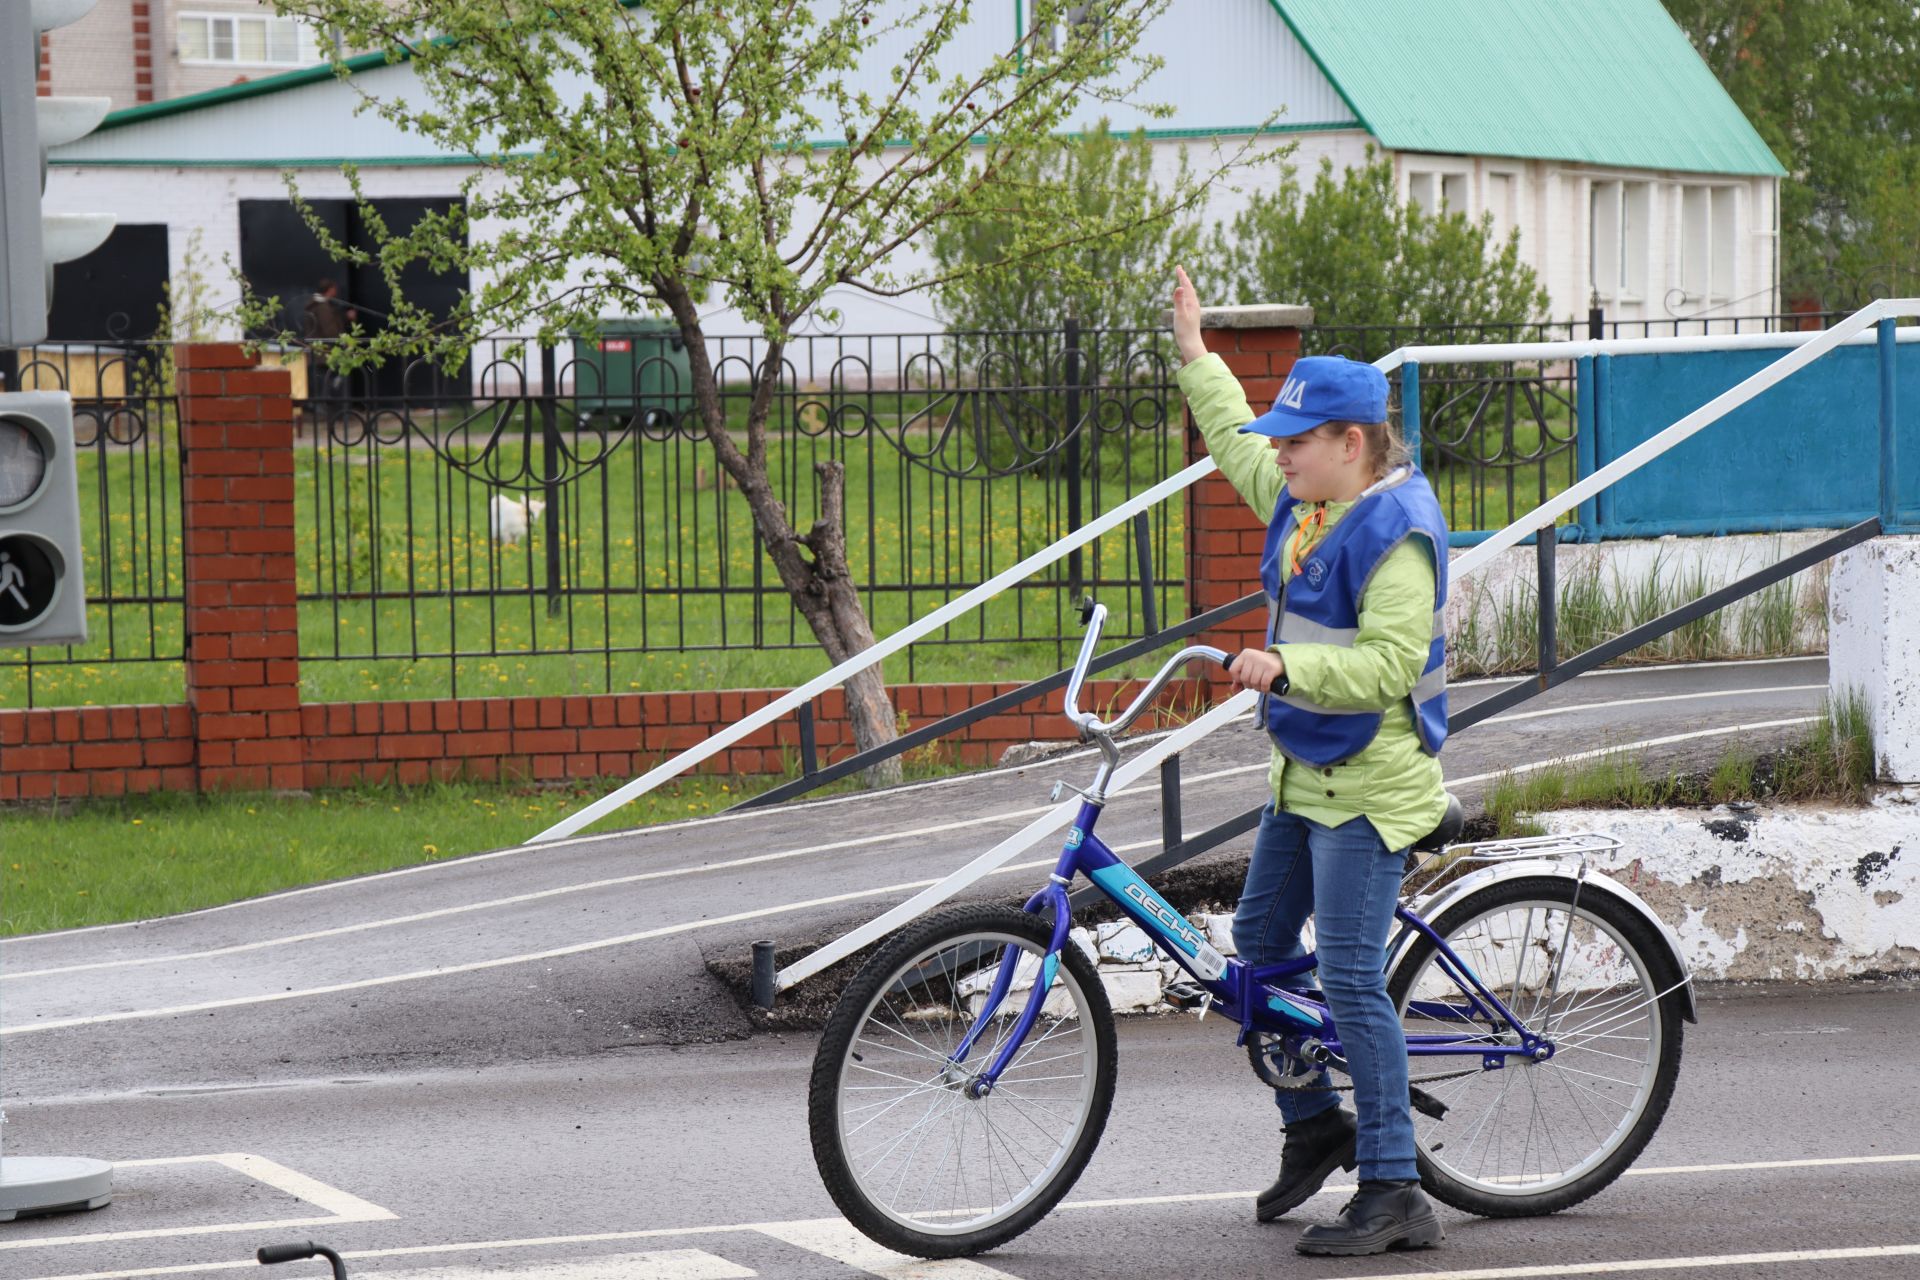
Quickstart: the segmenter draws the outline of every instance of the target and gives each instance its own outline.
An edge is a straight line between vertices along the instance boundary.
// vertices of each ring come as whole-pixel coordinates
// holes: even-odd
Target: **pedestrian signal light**
[[[84,575],[71,399],[65,392],[0,393],[0,647],[83,643],[87,640]]]

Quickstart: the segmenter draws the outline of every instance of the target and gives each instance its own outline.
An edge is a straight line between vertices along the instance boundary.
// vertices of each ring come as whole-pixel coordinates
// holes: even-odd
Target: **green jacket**
[[[1329,709],[1384,712],[1379,734],[1360,754],[1343,764],[1320,770],[1289,760],[1275,748],[1268,780],[1279,808],[1331,827],[1365,815],[1389,849],[1403,849],[1435,828],[1447,808],[1440,764],[1419,745],[1407,696],[1424,669],[1431,639],[1435,572],[1428,552],[1412,541],[1392,551],[1375,573],[1359,606],[1359,634],[1353,648],[1303,642],[1274,647],[1284,658],[1292,692]],[[1270,519],[1284,481],[1266,437],[1239,434],[1237,429],[1256,418],[1236,378],[1217,355],[1210,354],[1181,368],[1177,380],[1217,467],[1264,523]],[[1355,504],[1348,502],[1327,502],[1325,528],[1330,530]],[[1305,517],[1315,504],[1301,503],[1294,507],[1296,519]],[[1282,558],[1283,581],[1291,568]]]

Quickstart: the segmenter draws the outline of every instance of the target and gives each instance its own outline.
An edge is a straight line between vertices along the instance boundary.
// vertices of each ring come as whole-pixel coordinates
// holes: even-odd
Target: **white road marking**
[[[362,885],[368,882],[470,866],[481,861],[660,832],[668,832],[764,816],[773,812],[790,813],[805,809],[851,803],[871,798],[859,793],[791,802],[778,810],[757,810],[727,813],[567,838],[540,845],[522,845],[282,891],[267,895],[179,913],[164,918],[172,920],[283,902],[290,898]],[[1716,662],[1709,664],[1673,664],[1603,668],[1585,673],[1581,678],[1643,674],[1709,667],[1733,668],[1825,661],[1824,654],[1797,657]],[[0,938],[0,949],[112,930],[127,929],[152,922],[143,920],[110,923],[11,938]],[[1030,763],[921,781],[888,790],[887,796],[958,784],[1035,767]],[[1450,682],[1451,689],[1509,684],[1526,676],[1521,673]],[[1038,763],[1054,765],[1096,754],[1097,747],[1066,752]],[[1150,743],[1178,729],[1129,735],[1127,745]],[[1631,699],[1606,705],[1629,705],[1639,700]],[[1722,696],[1718,693],[1675,697]],[[1757,690],[1730,690],[1725,695]]]
[[[303,989],[158,1008],[54,1020],[0,1028],[0,1036],[175,1015],[295,999],[441,977],[567,956],[705,928],[926,887],[943,882],[937,879],[902,883],[683,923],[546,950]],[[1636,741],[1512,766],[1507,769],[1447,781],[1460,787],[1508,774],[1524,773],[1634,750],[1700,739],[1817,722],[1819,715],[1727,726]],[[1265,763],[1219,770],[1192,777],[1195,782],[1268,769]],[[1002,867],[984,874],[998,874],[1050,864],[1051,860]],[[1154,791],[1158,783],[1114,792],[1116,796]]]
[[[819,1220],[800,1220],[792,1222],[756,1222],[528,1238],[407,1246],[342,1252],[345,1259],[364,1260],[419,1256],[429,1254],[575,1246],[694,1236],[753,1233],[777,1236],[786,1228],[810,1225]],[[1627,1176],[1670,1176],[1717,1172],[1739,1172],[1920,1162],[1920,1153],[1735,1162],[1628,1169]],[[1238,1191],[1064,1201],[1054,1211],[1126,1208],[1155,1205],[1174,1205],[1251,1199],[1257,1193],[1250,1189]],[[145,1277],[255,1268],[255,1262],[246,1260],[80,1273],[42,1278],[46,1280],[136,1280]],[[1333,1195],[1354,1189],[1352,1183],[1329,1184],[1321,1188],[1320,1195]],[[1897,1245],[1874,1247],[1901,1250],[1910,1246]],[[1418,1271],[1419,1276],[1430,1277],[1435,1273]]]
[[[1754,730],[1814,723],[1823,717],[1810,716],[1736,725],[1636,741],[1514,765],[1506,768],[1458,778],[1448,777],[1444,783],[1450,787],[1463,787],[1505,776],[1526,773],[1608,756],[1639,749],[1672,744],[1690,740],[1748,732]],[[1198,781],[1270,770],[1270,763],[1234,767],[1194,776],[1188,781]]]
[[[856,847],[899,843],[901,833],[889,832],[689,867],[630,874],[427,911],[197,951],[164,954],[0,974],[0,982],[86,971],[205,959],[452,916],[652,880],[702,874]],[[929,834],[994,823],[1045,812],[1046,806],[916,828],[914,834]]]
[[[326,1211],[323,1216],[86,1233],[62,1236],[0,1241],[0,1251],[115,1241],[248,1231],[263,1232],[295,1227],[322,1226],[398,1219],[395,1213],[266,1158],[243,1153],[217,1154],[156,1158],[114,1162],[115,1170],[168,1165],[203,1163],[218,1164]]]
[[[1403,1277],[1425,1280],[1524,1280],[1535,1277],[1558,1277],[1672,1271],[1687,1274],[1699,1269],[1896,1258],[1903,1256],[1920,1257],[1920,1243],[1719,1255],[1701,1255],[1457,1270],[1424,1270],[1394,1273],[1375,1273],[1375,1280],[1398,1280]]]
[[[760,1228],[762,1233],[804,1250],[821,1255],[864,1272],[890,1280],[1015,1280],[1009,1273],[969,1259],[924,1260],[901,1254],[876,1244],[842,1218],[774,1224]]]
[[[1830,688],[1825,683],[1804,685],[1774,686],[1643,697],[1572,705],[1490,717],[1480,724],[1499,724],[1551,717],[1586,711],[1671,702],[1746,695],[1822,691]]]
[[[540,951],[309,988],[157,1008],[69,1018],[0,1028],[0,1037],[66,1028],[170,1016],[303,998],[441,977],[572,955],[731,923],[777,915],[812,907],[898,893],[935,884],[935,879],[896,884],[666,926],[615,937],[596,940]],[[999,868],[998,874],[1054,865],[1054,858]]]
[[[759,1275],[755,1272],[697,1248],[608,1255],[591,1259],[527,1264],[516,1267],[449,1267],[378,1273],[377,1280],[480,1280],[488,1276],[500,1280],[741,1280]]]

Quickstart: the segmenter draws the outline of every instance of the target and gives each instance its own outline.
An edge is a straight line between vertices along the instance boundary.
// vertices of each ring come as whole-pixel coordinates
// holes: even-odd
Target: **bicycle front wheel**
[[[1093,964],[1077,946],[1068,945],[1034,1026],[990,1093],[976,1099],[966,1086],[997,1058],[1028,999],[1034,998],[1052,927],[1047,920],[1008,908],[982,905],[957,908],[922,920],[900,932],[858,972],[829,1017],[814,1064],[809,1095],[810,1132],[817,1165],[833,1201],[858,1229],[886,1248],[926,1258],[958,1257],[990,1249],[1022,1233],[1047,1213],[1076,1182],[1098,1142],[1112,1102],[1117,1061],[1112,1013]],[[952,1061],[1003,962],[1014,964],[1014,988],[964,1061]]]
[[[1650,1140],[1671,1098],[1679,1067],[1685,1000],[1675,962],[1654,928],[1629,906],[1590,888],[1575,901],[1572,878],[1540,875],[1495,885],[1471,894],[1432,924],[1467,968],[1531,1030],[1555,1046],[1548,1060],[1501,1055],[1498,1069],[1486,1069],[1479,1054],[1416,1056],[1409,1062],[1412,1082],[1448,1108],[1443,1120],[1415,1112],[1417,1155],[1423,1182],[1433,1195],[1456,1208],[1487,1216],[1524,1216],[1557,1212],[1596,1194],[1624,1171]],[[1471,999],[1431,941],[1419,934],[1394,972],[1388,988],[1408,1035],[1449,1035],[1488,1048],[1518,1046],[1520,1038]]]

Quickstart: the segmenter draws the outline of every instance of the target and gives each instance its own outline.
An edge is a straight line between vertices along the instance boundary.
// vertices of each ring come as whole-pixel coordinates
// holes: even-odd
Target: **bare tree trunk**
[[[720,463],[733,478],[748,503],[757,528],[784,586],[834,666],[872,647],[875,639],[848,567],[844,529],[844,467],[838,460],[815,464],[821,492],[821,516],[805,536],[797,533],[768,476],[765,429],[781,366],[782,344],[771,341],[760,366],[760,382],[748,415],[749,446],[744,456],[728,434],[716,378],[708,358],[696,311],[686,293],[662,281],[661,294],[681,324],[690,363],[695,403]],[[844,682],[847,711],[858,752],[884,745],[898,738],[894,711],[877,664]],[[893,785],[902,779],[902,763],[897,755],[862,772],[869,786]]]
[[[847,658],[869,649],[876,641],[848,567],[844,528],[844,465],[835,459],[815,464],[820,483],[822,515],[806,538],[814,553],[815,578],[823,585],[827,621]],[[860,751],[896,740],[896,712],[887,694],[880,665],[876,664],[848,680],[845,686],[847,713]],[[898,755],[869,768],[865,774],[869,786],[893,785],[902,779],[902,762]],[[822,626],[809,615],[818,636]]]

